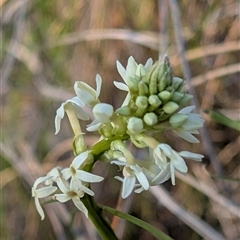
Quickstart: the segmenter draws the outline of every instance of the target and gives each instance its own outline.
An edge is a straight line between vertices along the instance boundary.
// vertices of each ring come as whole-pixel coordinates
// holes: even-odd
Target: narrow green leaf
[[[205,113],[209,115],[212,119],[224,125],[234,129],[238,131],[240,131],[240,121],[234,120],[231,119],[220,113],[216,111],[210,110],[205,110]]]
[[[173,240],[173,239],[155,227],[147,223],[142,220],[125,213],[112,208],[105,206],[103,206],[101,207],[103,211],[110,213],[126,220],[146,230],[152,234],[156,237],[162,240]]]

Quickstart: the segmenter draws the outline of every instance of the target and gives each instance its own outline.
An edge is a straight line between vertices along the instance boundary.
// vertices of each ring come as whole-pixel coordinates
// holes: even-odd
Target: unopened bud
[[[183,107],[184,106],[188,105],[191,100],[192,100],[193,96],[189,94],[185,94],[183,98],[178,102],[179,105]]]
[[[127,82],[129,88],[133,93],[137,93],[138,91],[138,85],[139,81],[137,76],[133,77],[129,77],[129,78]]]
[[[110,118],[113,114],[113,106],[109,104],[103,103],[99,103],[95,105],[93,109],[93,113],[96,119],[101,122],[104,123],[106,123]]]
[[[138,96],[136,100],[136,106],[139,108],[145,108],[143,109],[147,108],[148,104],[148,98],[144,96]]]
[[[128,122],[128,123],[127,127],[130,132],[130,133],[135,134],[141,133],[143,129],[143,123],[142,119],[135,117],[131,117]]]
[[[151,126],[155,125],[158,121],[157,115],[154,113],[146,113],[144,116],[144,122],[149,126]]]
[[[171,114],[175,112],[179,107],[179,105],[174,102],[170,101],[166,103],[163,107],[164,112],[169,113],[167,114]]]
[[[146,71],[145,67],[141,64],[140,63],[137,67],[136,71],[136,75],[141,78],[146,75],[147,72]]]
[[[140,83],[139,81],[138,88],[138,95],[141,96],[147,96],[149,92],[149,90],[147,84],[142,81]]]
[[[173,77],[173,84],[172,82],[173,90],[174,88],[177,92],[182,85],[183,85],[184,81],[183,79],[177,77]]]
[[[171,97],[172,94],[168,91],[163,91],[158,94],[158,95],[160,99],[164,101],[168,101]]]
[[[175,114],[174,114],[170,117],[169,122],[172,127],[178,127],[180,126],[187,121],[188,117],[188,116],[183,114],[177,113]]]
[[[162,102],[161,101],[157,95],[153,95],[149,96],[148,100],[149,104],[157,108],[158,107],[160,106]]]
[[[184,94],[179,92],[174,92],[171,98],[172,101],[177,102],[181,100],[184,96]]]

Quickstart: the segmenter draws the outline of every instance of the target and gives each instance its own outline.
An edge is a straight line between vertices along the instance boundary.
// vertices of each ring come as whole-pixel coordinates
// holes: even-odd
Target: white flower
[[[69,182],[63,182],[61,178],[58,178],[57,180],[57,184],[59,188],[62,192],[61,194],[55,194],[53,198],[60,202],[66,202],[70,200],[72,200],[74,204],[78,209],[84,213],[87,218],[88,218],[88,210],[80,200],[84,195],[84,192],[80,190],[78,190],[76,186],[74,184],[70,184],[70,187],[67,183]]]
[[[123,169],[123,174],[124,178],[122,180],[122,178],[117,176],[115,177],[114,178],[123,182],[122,191],[122,198],[124,199],[128,197],[132,192],[135,186],[136,180],[136,179],[139,181],[140,185],[144,190],[148,190],[150,186],[148,181],[141,168],[136,164],[126,164]],[[114,163],[116,163],[116,161],[111,162]]]
[[[199,140],[191,134],[199,134],[198,129],[202,127],[204,122],[204,121],[201,116],[201,115],[195,113],[191,113],[191,111],[196,107],[194,106],[189,106],[178,112],[178,113],[186,115],[188,117],[186,121],[181,125],[179,127],[171,129],[174,131],[172,132],[174,132],[182,138],[189,142],[194,143],[199,143]]]
[[[70,167],[62,170],[63,178],[67,180],[71,177],[71,181],[70,185],[74,185],[75,186],[80,190],[92,196],[94,195],[94,192],[85,186],[86,184],[84,183],[90,183],[99,182],[103,180],[103,177],[98,176],[94,174],[90,173],[80,169],[83,164],[87,159],[89,154],[89,151],[85,151],[77,156],[78,157],[75,157]]]
[[[131,98],[129,90],[128,83],[129,77],[134,77],[135,75],[139,77],[145,76],[147,72],[150,68],[151,67],[153,62],[151,58],[149,58],[144,66],[141,64],[137,64],[135,60],[132,56],[130,56],[127,63],[126,70],[119,61],[116,62],[118,71],[125,83],[114,81],[114,85],[119,89],[125,91],[129,92],[128,93],[122,105],[123,106],[128,105],[129,102]]]
[[[39,201],[39,198],[43,198],[49,196],[58,189],[54,186],[49,186],[37,189],[38,185],[42,183],[43,183],[53,177],[49,176],[44,176],[46,177],[41,177],[36,180],[32,188],[32,197],[34,197],[35,203],[36,208],[41,217],[41,220],[43,220],[45,216],[42,208]]]
[[[116,160],[111,161],[112,164],[115,164],[119,166],[124,166],[122,173],[123,173],[124,178],[122,178],[117,176],[114,178],[123,182],[122,193],[122,198],[126,198],[130,195],[133,190],[135,186],[136,180],[137,179],[140,185],[144,190],[148,190],[150,186],[147,178],[144,174],[141,167],[137,164],[136,164],[132,155],[128,149],[123,149],[125,147],[118,141],[116,141],[116,144],[112,143],[112,148],[117,148],[119,144],[119,149],[122,149],[122,151],[120,150],[113,150],[112,155],[114,157],[118,159]]]
[[[93,109],[93,113],[95,118],[93,122],[87,126],[87,130],[90,131],[95,131],[99,128],[102,123],[105,123],[109,121],[113,114],[114,110],[113,111],[113,106],[109,104],[103,103],[99,103],[95,105]]]
[[[175,170],[183,174],[187,173],[188,169],[188,168],[183,158],[183,157],[197,161],[201,161],[204,156],[200,154],[198,154],[186,151],[177,152],[170,147],[169,145],[165,144],[159,144],[153,151],[153,156],[156,164],[162,169],[164,169],[168,163],[169,161],[170,163],[170,168],[172,184],[175,185]]]
[[[100,75],[98,73],[96,76],[96,90],[95,90],[90,86],[84,82],[78,81],[79,82],[75,82],[74,87],[76,94],[82,102],[91,107],[92,107],[99,102],[99,98],[98,100],[100,94],[102,82],[102,79]]]
[[[86,120],[90,119],[86,112],[81,108],[84,107],[84,103],[77,97],[72,97],[74,98],[70,99],[63,103],[61,105],[57,110],[56,112],[55,123],[55,134],[56,134],[60,131],[60,127],[61,121],[63,118],[65,114],[65,110],[68,109],[69,109],[73,110],[76,115],[79,119]]]

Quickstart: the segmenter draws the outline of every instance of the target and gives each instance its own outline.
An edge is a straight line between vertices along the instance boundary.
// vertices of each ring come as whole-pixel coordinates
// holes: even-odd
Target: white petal
[[[129,89],[127,85],[121,82],[113,81],[115,82],[113,82],[116,87],[121,90],[129,92]]]
[[[136,176],[139,182],[142,186],[144,189],[144,190],[148,190],[150,186],[148,181],[146,177],[143,173],[144,172],[138,172],[140,173],[136,173]]]
[[[122,182],[124,181],[124,179],[118,176],[116,176],[113,178]]]
[[[74,97],[72,98],[68,100],[67,100],[65,105],[68,103],[72,103],[80,107],[84,107],[85,106],[84,102],[82,102],[78,97]]]
[[[175,170],[173,165],[171,163],[170,165],[171,179],[172,185],[175,185]]]
[[[36,189],[39,184],[45,182],[47,180],[52,178],[52,176],[43,176],[45,177],[40,177],[37,179],[36,180],[34,183],[33,187],[32,188],[32,189]]]
[[[69,192],[69,188],[67,188],[61,178],[59,178],[61,177],[57,178],[57,184],[60,190],[64,193],[68,193]]]
[[[82,153],[75,157],[71,165],[70,166],[74,168],[76,170],[82,165],[87,158],[89,153],[89,151],[86,151]]]
[[[98,182],[102,181],[104,178],[100,176],[98,176],[94,174],[87,172],[86,172],[82,170],[77,170],[76,175],[77,178],[85,182],[91,183]]]
[[[102,79],[100,75],[98,73],[96,76],[96,93],[97,97],[99,97],[101,89],[102,83]]]
[[[172,159],[171,160],[171,165],[173,165],[175,169],[181,173],[186,173],[188,170],[188,168],[184,160],[179,156],[177,157],[176,157]]]
[[[159,144],[158,147],[163,151],[166,156],[171,157],[172,153],[173,152],[171,147],[167,144]]]
[[[182,138],[187,141],[193,143],[199,143],[199,140],[190,133],[188,132],[183,131],[178,129],[175,129],[172,131]]]
[[[71,198],[71,197],[65,194],[55,194],[54,196],[54,200],[55,199],[58,201],[64,203],[62,202],[66,202],[70,200]]]
[[[90,132],[97,131],[99,127],[100,127],[102,123],[97,120],[94,120],[91,124],[87,125],[87,126],[86,130]]]
[[[152,179],[152,184],[157,185],[162,183],[166,181],[170,178],[171,174],[170,169],[170,163],[168,163],[165,169],[160,171],[158,175],[157,174],[153,180]]]
[[[146,63],[145,66],[146,70],[149,70],[153,63],[153,62],[152,58],[149,58]]]
[[[99,100],[98,99],[98,98],[96,90],[94,90],[91,86],[84,82],[78,81],[80,82],[75,82],[74,87],[75,92],[79,99],[87,105],[89,106]]]
[[[64,179],[67,180],[71,177],[72,177],[72,173],[70,169],[71,168],[68,168],[64,169],[61,171]]]
[[[66,103],[62,103],[60,107],[57,109],[55,119],[55,134],[56,134],[60,131],[61,123],[62,118],[63,120],[64,114],[65,112],[64,107]]]
[[[131,76],[135,75],[137,67],[137,63],[136,63],[134,58],[131,56],[130,56],[128,60],[127,66],[126,69],[127,74],[127,78]]]
[[[201,157],[202,159],[204,156],[200,154],[193,153],[186,151],[182,151],[178,153],[180,154],[179,155],[185,158],[191,159],[197,161],[202,161]]]
[[[50,195],[57,190],[57,187],[53,186],[49,186],[51,187],[46,187],[38,189],[35,191],[37,199],[38,198],[42,198],[46,197]]]
[[[43,210],[38,199],[38,198],[33,199],[35,200],[35,205],[38,212],[41,217],[41,219],[42,221],[45,217]]]
[[[77,187],[78,185],[78,189],[86,193],[91,196],[94,196],[94,192],[93,191],[82,184],[78,184]]]
[[[131,176],[129,177],[125,177],[123,182],[122,193],[122,198],[124,199],[128,197],[132,192],[135,184],[136,178],[135,180],[135,176]]]
[[[116,61],[117,69],[118,71],[121,76],[126,83],[126,78],[127,78],[126,74],[126,70],[125,69],[119,61],[118,60]]]
[[[194,106],[189,106],[187,107],[186,107],[179,111],[178,113],[185,114],[190,114],[188,113],[192,112],[192,110],[196,107]]]
[[[80,200],[78,197],[73,197],[72,199],[74,203],[74,204],[78,209],[84,213],[87,218],[88,218],[88,211],[86,207],[84,205]]]
[[[77,118],[78,118],[85,121],[85,120],[89,120],[89,117],[87,113],[80,107],[76,105],[73,105],[74,111],[75,115],[76,113]]]

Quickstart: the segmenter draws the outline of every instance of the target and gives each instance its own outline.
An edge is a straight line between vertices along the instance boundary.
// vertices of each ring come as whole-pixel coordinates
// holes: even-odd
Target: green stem
[[[118,240],[118,239],[113,230],[107,221],[103,216],[102,213],[102,209],[98,207],[99,206],[95,203],[93,198],[86,194],[85,195],[81,200],[85,206],[88,210],[88,214],[90,219],[98,231],[102,239],[107,240]]]
[[[113,230],[102,214],[102,209],[98,207],[93,198],[93,197],[90,196],[86,194],[85,195],[81,200],[85,206],[88,210],[88,214],[90,219],[98,231],[103,240],[113,240],[118,239],[115,234]],[[111,142],[118,139],[125,140],[129,139],[129,135],[123,135],[125,136],[121,136],[115,137],[111,139],[104,139],[100,141],[93,146],[91,154],[93,155],[94,159],[94,161],[90,164],[89,164],[84,167],[84,171],[91,172],[94,165],[97,160],[108,150],[109,150]]]

